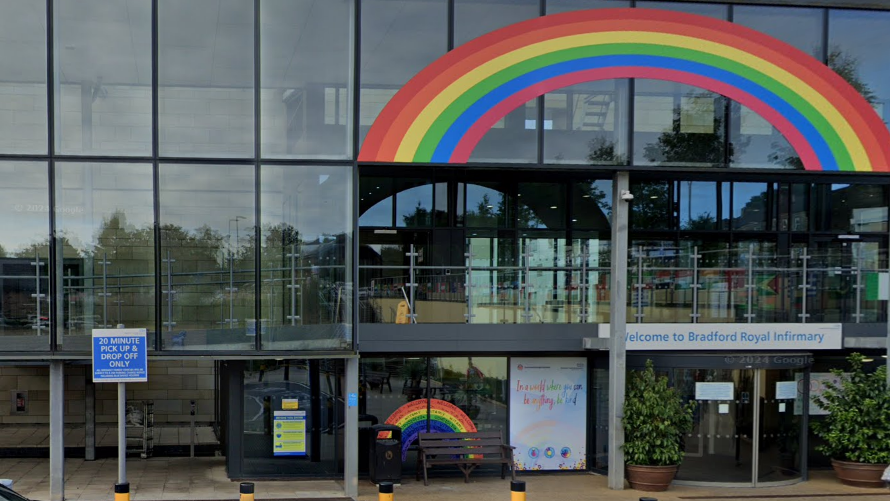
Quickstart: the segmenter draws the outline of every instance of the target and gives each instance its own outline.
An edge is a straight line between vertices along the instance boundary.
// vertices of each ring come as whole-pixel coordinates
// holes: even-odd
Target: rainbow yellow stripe
[[[742,26],[703,16],[649,9],[603,9],[551,15],[511,25],[471,41],[440,58],[409,81],[381,112],[367,136],[358,159],[363,162],[465,163],[481,137],[504,115],[539,95],[577,83],[614,78],[648,78],[681,82],[720,93],[752,109],[776,127],[796,150],[807,170],[848,171],[890,171],[890,132],[871,106],[850,84],[816,59],[781,41]]]

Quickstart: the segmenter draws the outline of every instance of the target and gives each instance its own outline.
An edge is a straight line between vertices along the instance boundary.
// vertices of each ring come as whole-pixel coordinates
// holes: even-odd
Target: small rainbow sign
[[[421,432],[427,432],[427,411],[429,406],[429,432],[476,432],[477,430],[471,419],[458,407],[446,401],[439,399],[419,399],[410,402],[398,408],[384,423],[399,426],[402,430],[402,460],[406,461],[408,447],[416,440]]]

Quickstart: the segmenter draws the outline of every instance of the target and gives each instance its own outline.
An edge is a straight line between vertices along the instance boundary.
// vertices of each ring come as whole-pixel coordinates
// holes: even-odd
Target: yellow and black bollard
[[[393,483],[389,482],[380,482],[378,490],[378,501],[394,501],[394,487]]]
[[[116,501],[130,501],[130,496],[129,483],[116,483],[114,489],[115,494],[114,499]]]
[[[517,481],[513,480],[510,485],[511,491],[511,501],[526,501],[526,485],[524,481]]]
[[[249,482],[242,482],[240,485],[240,501],[254,501],[254,484]]]
[[[643,497],[639,498],[639,501],[659,501],[655,498],[649,497]]]

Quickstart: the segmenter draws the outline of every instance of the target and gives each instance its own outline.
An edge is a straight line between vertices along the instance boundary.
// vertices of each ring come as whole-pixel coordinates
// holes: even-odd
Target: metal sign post
[[[126,382],[147,382],[147,329],[92,329],[92,349],[93,383],[118,383],[118,485],[126,485]]]

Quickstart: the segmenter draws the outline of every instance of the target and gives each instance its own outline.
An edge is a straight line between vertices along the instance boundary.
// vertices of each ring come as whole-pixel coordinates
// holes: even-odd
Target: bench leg
[[[428,471],[428,466],[426,462],[426,457],[424,454],[423,463],[423,464],[424,485],[428,487],[428,474],[427,469]]]

